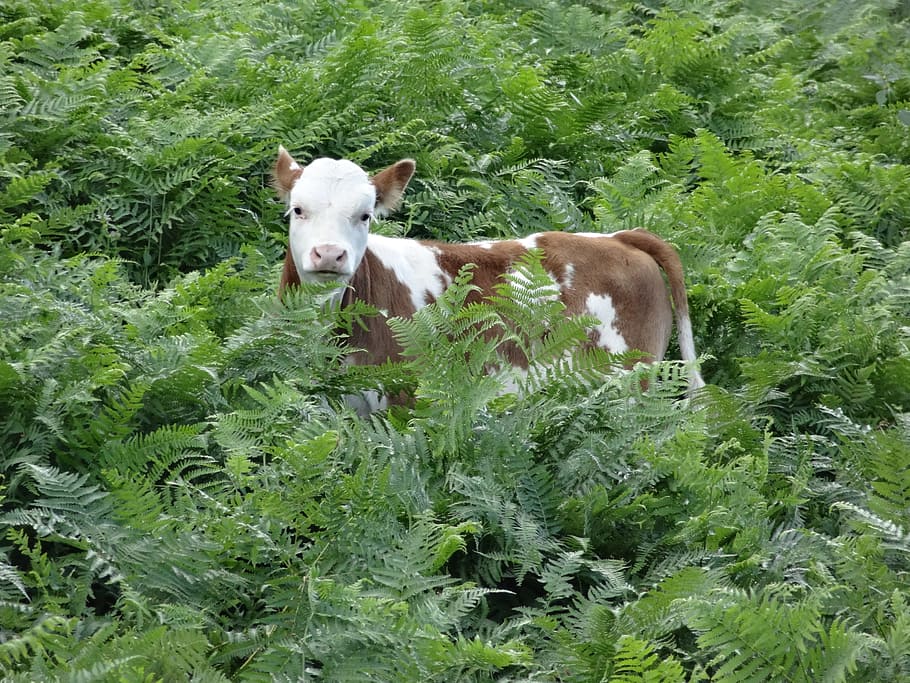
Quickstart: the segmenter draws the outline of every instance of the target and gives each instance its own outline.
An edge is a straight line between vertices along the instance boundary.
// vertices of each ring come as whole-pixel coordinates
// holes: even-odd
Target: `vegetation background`
[[[910,681],[910,4],[905,0],[675,0],[567,2],[304,0],[4,0],[0,15],[0,666],[8,681]],[[408,155],[419,165],[403,210],[377,228],[387,234],[452,239],[511,236],[547,229],[605,231],[643,225],[677,245],[687,267],[696,338],[709,386],[695,402],[681,399],[680,367],[667,362],[654,369],[664,380],[629,403],[637,378],[603,375],[597,359],[581,356],[531,380],[524,395],[497,397],[497,383],[477,371],[496,350],[471,338],[469,322],[543,324],[520,307],[499,301],[458,313],[466,283],[398,332],[416,355],[411,365],[357,371],[339,365],[331,333],[339,321],[319,307],[320,291],[310,288],[279,306],[274,294],[287,228],[267,177],[279,143],[299,157],[345,156],[374,169]],[[419,399],[415,408],[359,420],[343,409],[339,396],[381,382],[411,384]],[[553,336],[570,341],[579,330],[564,322]],[[513,282],[517,301],[530,293]]]

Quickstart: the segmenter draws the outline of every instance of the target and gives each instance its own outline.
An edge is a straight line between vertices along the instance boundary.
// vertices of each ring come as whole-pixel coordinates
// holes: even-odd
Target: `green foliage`
[[[329,680],[334,681],[904,681],[910,677],[910,241],[910,56],[907,2],[598,2],[275,2],[261,3],[8,0],[0,8],[0,668],[9,681]],[[392,325],[410,357],[394,367],[348,368],[334,338],[370,311],[327,308],[328,285],[274,295],[286,228],[267,178],[279,143],[299,157],[348,156],[372,171],[406,155],[419,162],[401,214],[377,227],[386,234],[456,240],[515,236],[548,229],[607,232],[642,225],[676,244],[685,265],[696,342],[710,386],[690,401],[680,363],[628,368],[624,359],[580,349],[588,320],[565,320],[535,253],[527,256],[489,300],[475,302],[469,267],[434,305]],[[345,405],[345,395],[400,386],[411,390],[415,403],[360,420]],[[530,360],[527,375],[511,373],[501,358],[511,348]]]
[[[734,592],[727,597],[726,592],[712,595],[708,606],[695,606],[691,626],[699,632],[698,643],[709,652],[717,653],[708,665],[714,670],[712,679],[728,681],[776,680],[808,681],[823,680],[844,680],[855,672],[857,659],[863,645],[862,639],[841,620],[834,619],[828,627],[820,620],[820,604],[829,597],[827,591],[817,590],[803,600],[788,599],[792,589],[770,586],[759,595],[750,595]]]

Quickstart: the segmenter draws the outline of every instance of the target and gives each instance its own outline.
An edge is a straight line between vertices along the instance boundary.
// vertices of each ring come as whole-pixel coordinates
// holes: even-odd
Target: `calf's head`
[[[313,282],[350,279],[358,267],[366,251],[369,226],[374,216],[384,214],[396,208],[415,169],[415,161],[408,159],[399,161],[372,177],[351,161],[319,158],[304,167],[297,163],[284,148],[280,147],[273,174],[274,184],[280,196],[287,201],[289,222],[289,248],[300,279]]]

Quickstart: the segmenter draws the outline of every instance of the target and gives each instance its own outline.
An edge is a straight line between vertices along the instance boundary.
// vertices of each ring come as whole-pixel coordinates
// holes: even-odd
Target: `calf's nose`
[[[317,271],[340,272],[344,269],[347,259],[347,250],[340,246],[329,244],[316,245],[311,249],[310,256],[313,265],[313,269]]]

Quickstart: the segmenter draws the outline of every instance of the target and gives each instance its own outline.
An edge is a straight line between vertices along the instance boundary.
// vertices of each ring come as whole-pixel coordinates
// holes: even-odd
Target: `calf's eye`
[[[363,213],[360,218],[361,222],[366,222],[370,220],[372,214],[368,213]]]
[[[293,210],[294,214],[298,216],[302,216],[303,212],[301,208],[299,207],[294,207]]]

